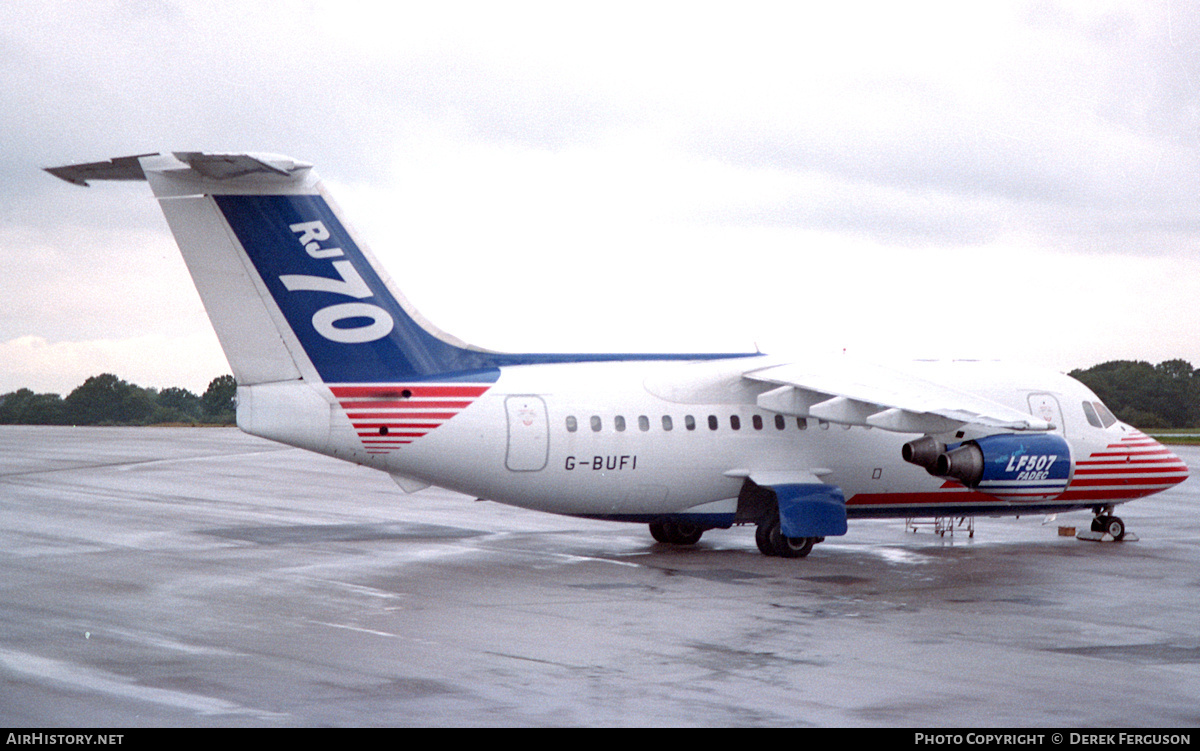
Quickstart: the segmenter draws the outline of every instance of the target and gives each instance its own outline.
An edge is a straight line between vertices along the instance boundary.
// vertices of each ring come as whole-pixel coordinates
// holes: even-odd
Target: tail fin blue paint
[[[365,383],[432,379],[494,381],[498,364],[496,354],[464,348],[445,340],[427,330],[403,308],[322,195],[244,195],[228,194],[212,196],[320,377],[327,383]]]

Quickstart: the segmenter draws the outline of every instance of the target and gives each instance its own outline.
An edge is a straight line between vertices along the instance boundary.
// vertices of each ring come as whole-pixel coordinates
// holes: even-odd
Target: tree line
[[[173,387],[160,390],[130,384],[109,373],[89,378],[64,399],[57,394],[37,394],[26,388],[0,395],[0,424],[141,425],[168,423],[199,424],[234,424],[236,383],[232,374],[212,379],[203,395],[197,395],[183,388]],[[1090,387],[1121,420],[1142,429],[1185,428],[1200,426],[1200,373],[1187,360],[1175,359],[1154,365],[1141,361],[1111,361],[1068,374]]]
[[[232,375],[223,375],[212,380],[202,396],[178,386],[164,389],[143,388],[108,373],[90,377],[64,398],[54,393],[36,393],[26,388],[0,395],[0,424],[83,425],[149,425],[166,423],[228,425],[235,423],[235,405],[236,383]]]
[[[1073,370],[1069,374],[1091,388],[1119,419],[1141,429],[1188,428],[1200,426],[1200,373],[1187,360],[1175,359],[1153,365],[1143,361],[1109,361],[1084,370]]]

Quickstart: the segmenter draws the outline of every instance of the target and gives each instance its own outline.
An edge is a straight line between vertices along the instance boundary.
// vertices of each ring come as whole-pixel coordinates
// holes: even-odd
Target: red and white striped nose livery
[[[408,384],[336,385],[330,387],[353,425],[368,454],[387,454],[431,432],[469,406],[489,389],[489,385],[452,383],[442,384],[421,382]]]
[[[1064,500],[1128,500],[1157,493],[1184,481],[1189,473],[1187,465],[1176,455],[1151,437],[1135,430],[1129,435],[1077,461],[1072,481],[1065,492],[1060,498]]]

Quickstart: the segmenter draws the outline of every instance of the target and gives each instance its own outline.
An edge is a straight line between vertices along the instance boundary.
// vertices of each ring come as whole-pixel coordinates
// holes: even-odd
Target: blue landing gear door
[[[806,472],[765,472],[750,474],[750,479],[762,487],[768,487],[775,492],[780,518],[780,531],[784,536],[793,538],[838,536],[846,534],[848,529],[845,496],[839,487],[823,483],[813,474]]]

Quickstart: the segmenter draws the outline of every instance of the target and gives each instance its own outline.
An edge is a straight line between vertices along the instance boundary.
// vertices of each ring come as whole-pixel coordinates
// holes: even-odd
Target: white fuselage
[[[305,400],[271,408],[255,397],[241,403],[289,412],[284,429],[256,430],[250,416],[239,413],[239,421],[248,431],[369,466],[421,484],[431,484],[515,506],[563,514],[637,520],[672,514],[728,516],[731,521],[746,477],[752,472],[808,470],[844,491],[849,516],[922,516],[941,513],[1015,514],[1024,511],[1089,507],[1124,500],[1158,490],[1129,486],[1126,499],[1102,499],[1076,490],[1033,504],[1017,504],[966,489],[902,460],[900,448],[912,435],[774,413],[756,406],[756,397],[770,387],[741,378],[747,358],[705,361],[568,362],[503,367],[495,383],[478,385],[479,395],[453,404],[440,396],[429,397],[427,410],[458,410],[431,429],[384,450],[366,450],[390,403],[368,395],[340,400],[324,387],[294,386],[309,392]],[[1054,403],[1056,431],[1068,440],[1077,459],[1138,433],[1120,423],[1101,429],[1087,425],[1078,403],[1096,398],[1078,382],[1058,374],[981,362],[912,363],[921,373],[951,383],[971,384],[982,396],[1028,411],[1032,399]],[[310,426],[297,436],[295,415],[312,412],[317,393],[328,407],[329,431]],[[407,384],[375,385],[352,387],[398,391]],[[404,399],[404,410],[420,406],[423,396]]]

